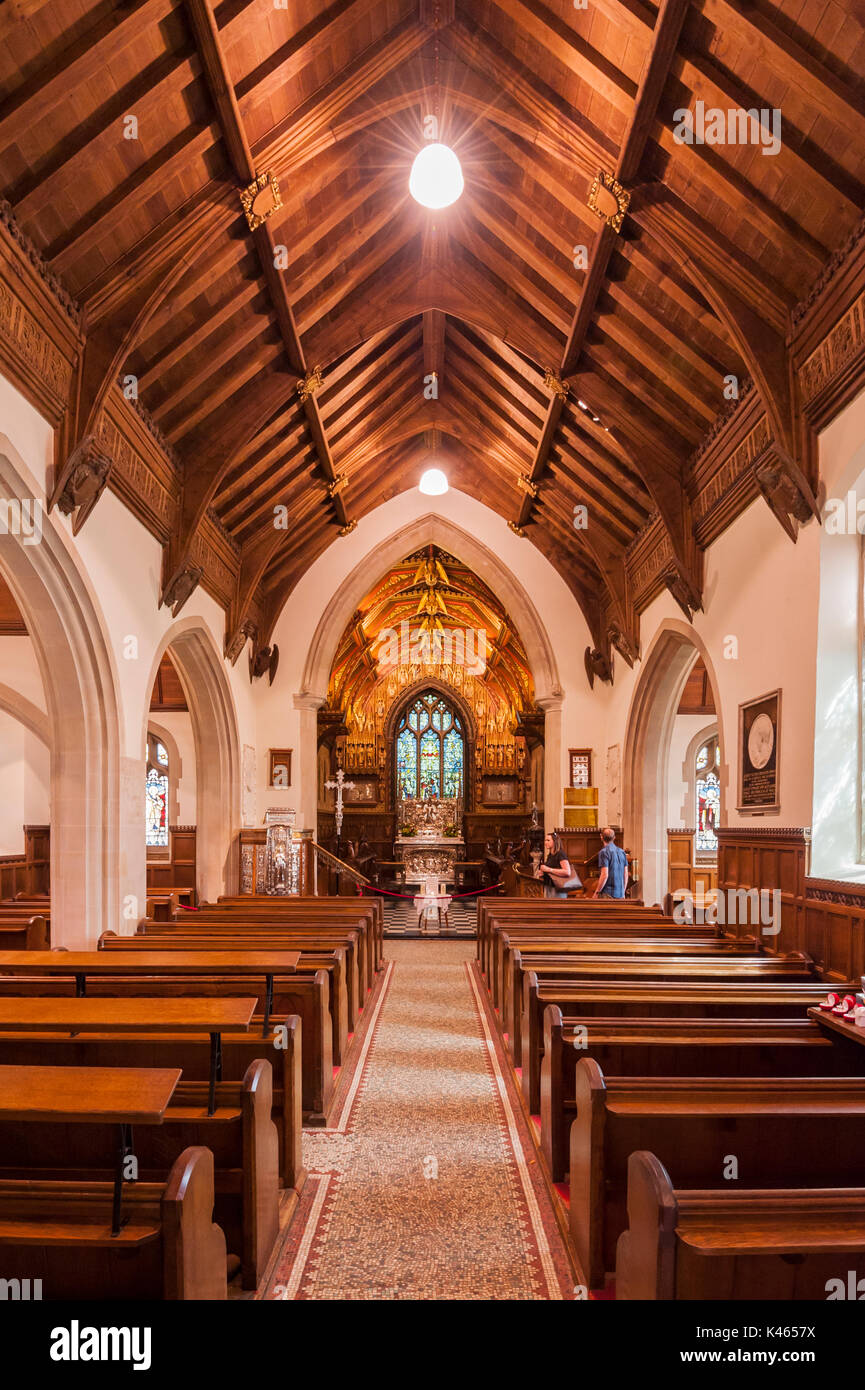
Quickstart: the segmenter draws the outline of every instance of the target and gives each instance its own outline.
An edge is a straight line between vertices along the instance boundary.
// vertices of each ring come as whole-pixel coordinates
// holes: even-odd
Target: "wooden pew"
[[[28,1277],[41,1279],[46,1298],[53,1300],[226,1300],[227,1293],[225,1236],[214,1220],[214,1157],[207,1148],[191,1147],[180,1153],[164,1182],[142,1182],[129,1187],[126,1197],[127,1221],[117,1236],[111,1234],[113,1184],[109,1181],[87,1182],[16,1180],[0,1180],[0,1247],[4,1269],[28,1271]]]
[[[48,922],[42,913],[30,915],[29,907],[26,911],[18,913],[11,911],[0,910],[0,951],[13,950],[47,950],[50,946]]]
[[[200,912],[211,914],[215,912],[232,913],[245,920],[254,920],[260,917],[279,917],[288,922],[315,922],[327,919],[351,926],[354,921],[370,924],[371,947],[369,977],[381,969],[384,957],[383,946],[383,907],[379,897],[317,897],[313,896],[280,898],[263,896],[219,897],[216,903],[201,903]]]
[[[328,1005],[332,1023],[332,1056],[334,1065],[342,1065],[347,1057],[349,1027],[353,1032],[357,1022],[349,1009],[349,982],[346,971],[346,952],[341,946],[330,950],[317,952],[303,950],[295,973],[310,975],[322,970],[328,975],[329,985]],[[225,949],[238,950],[245,946],[251,950],[278,949],[285,939],[273,934],[243,937],[226,932],[214,938],[204,930],[188,934],[172,933],[157,938],[159,951],[204,952]],[[106,932],[99,939],[99,950],[129,950],[152,951],[157,937],[119,936],[112,932]],[[357,984],[354,980],[354,991],[356,995]],[[300,944],[293,940],[292,945]]]
[[[598,931],[647,935],[663,930],[665,934],[676,934],[718,936],[718,931],[712,928],[686,928],[663,916],[659,910],[599,906],[595,904],[571,911],[569,903],[552,901],[539,904],[536,908],[519,912],[495,913],[490,904],[479,922],[477,951],[481,970],[488,982],[492,973],[491,956],[495,949],[495,937],[500,931],[533,928],[551,935],[577,936],[586,929]],[[512,900],[519,903],[527,900]]]
[[[565,961],[595,956],[623,962],[622,976],[630,959],[679,957],[686,958],[755,958],[753,942],[710,938],[679,937],[670,939],[662,936],[652,937],[609,938],[586,934],[578,940],[553,941],[504,932],[498,937],[501,947],[501,973],[499,983],[499,1022],[507,1037],[507,1043],[514,1056],[520,1057],[520,1010],[523,970],[553,959]]]
[[[215,1199],[213,1217],[225,1235],[227,1251],[240,1259],[243,1288],[256,1289],[264,1274],[279,1231],[278,1136],[272,1117],[272,1071],[268,1060],[253,1061],[241,1081],[218,1081],[215,1112],[208,1115],[208,1082],[180,1080],[160,1126],[140,1126],[134,1131],[133,1152],[138,1164],[138,1182],[163,1183],[181,1151],[202,1146],[213,1154]],[[28,1123],[0,1120],[0,1180],[106,1181],[112,1175],[104,1157],[112,1152],[111,1135],[97,1125],[69,1125],[65,1121]],[[124,1051],[123,1037],[117,1036],[112,1063],[117,1066]],[[61,1052],[63,1040],[54,1038],[49,1063]]]
[[[175,935],[182,937],[197,935],[222,936],[242,941],[269,934],[281,936],[287,944],[296,944],[299,949],[321,949],[340,946],[345,950],[347,958],[347,977],[352,1017],[355,1021],[375,978],[370,966],[369,922],[359,921],[341,923],[330,918],[294,923],[264,915],[251,919],[241,918],[229,913],[209,914],[182,914],[169,922],[143,921],[139,923],[136,935],[155,941]],[[159,949],[153,943],[150,949]]]
[[[329,978],[323,969],[310,976],[282,977],[275,982],[271,1026],[262,1041],[266,1045],[263,1054],[272,1060],[273,1029],[297,1014],[301,1025],[301,1091],[304,1122],[313,1125],[325,1125],[333,1090],[332,1023],[329,1008]],[[167,998],[240,996],[257,995],[260,1010],[263,1006],[263,991],[256,986],[255,977],[208,976],[203,965],[201,974],[178,978],[150,975],[130,979],[117,966],[117,974],[88,981],[88,997],[126,998],[151,997]],[[0,997],[34,996],[39,997],[69,997],[75,994],[74,981],[67,977],[49,977],[35,973],[27,975],[0,976]]]
[[[210,1082],[210,1044],[207,1034],[123,1031],[80,1032],[73,1036],[49,1032],[4,1031],[0,1024],[0,1063],[38,1066],[180,1068],[183,1075],[166,1113],[169,1120],[180,1095],[184,1106],[192,1096],[207,1108],[207,1092]],[[215,1084],[217,1105],[225,1108],[232,1090],[236,1091],[260,1060],[270,1066],[271,1116],[278,1135],[278,1178],[281,1187],[300,1193],[306,1178],[302,1154],[302,1093],[299,1018],[292,1016],[281,1021],[279,1028],[264,1039],[254,1025],[248,1033],[227,1033],[221,1040],[222,1081]],[[56,997],[39,1002],[75,1005],[83,1001]],[[118,1005],[125,1010],[132,1000],[124,998]],[[9,1000],[0,999],[0,1011]]]
[[[565,1012],[646,1017],[653,1016],[802,1017],[807,1008],[820,1003],[825,996],[825,985],[806,979],[786,980],[762,959],[737,977],[726,971],[722,960],[714,972],[707,961],[692,974],[670,975],[671,966],[662,964],[637,972],[633,966],[625,979],[613,972],[596,971],[593,976],[575,971],[567,977],[545,974],[542,969],[524,969],[521,1023],[521,1085],[532,1113],[538,1113],[540,1101],[540,1072],[543,1054],[543,1011],[547,1004],[556,1004]]]
[[[810,1019],[699,1019],[564,1017],[558,1005],[548,1005],[544,1012],[544,1045],[540,1092],[541,1146],[553,1181],[561,1181],[567,1173],[569,1132],[576,1113],[575,1089],[577,1064],[584,1058],[594,1059],[605,1076],[792,1076],[855,1075],[864,1065],[854,1046],[833,1043]]]
[[[592,1290],[602,1286],[606,1272],[614,1270],[616,1241],[626,1226],[627,1165],[631,1152],[648,1147],[668,1169],[677,1187],[733,1190],[724,1174],[732,1157],[738,1162],[738,1181],[748,1189],[853,1185],[861,1176],[861,1156],[865,1139],[865,1078],[606,1078],[593,1059],[582,1059],[576,1068],[576,1115],[570,1135],[570,1231],[585,1281]]]
[[[856,1298],[859,1279],[865,1276],[865,1188],[819,1187],[785,1189],[695,1190],[675,1187],[664,1165],[653,1153],[637,1150],[629,1156],[627,1174],[627,1229],[620,1234],[616,1248],[615,1282],[616,1300],[825,1300],[832,1281],[840,1279],[846,1294],[850,1281]]]
[[[488,972],[487,983],[495,1006],[501,1008],[503,1001],[503,981],[504,963],[508,947],[523,947],[527,950],[531,944],[553,952],[557,947],[566,955],[572,944],[579,949],[579,943],[585,940],[594,940],[612,947],[614,943],[643,940],[690,941],[718,947],[729,943],[739,948],[739,942],[751,940],[750,951],[755,952],[760,949],[751,938],[722,938],[708,929],[702,931],[698,928],[687,933],[677,930],[671,933],[663,929],[663,923],[647,924],[625,923],[626,930],[589,918],[585,923],[575,926],[549,928],[542,924],[510,924],[506,926],[495,924],[490,938],[487,956]],[[639,925],[643,926],[642,932],[633,929]]]

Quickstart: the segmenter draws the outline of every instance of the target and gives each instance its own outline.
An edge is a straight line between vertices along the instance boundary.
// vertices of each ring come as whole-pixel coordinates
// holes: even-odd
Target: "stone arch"
[[[221,656],[211,634],[198,617],[177,620],[163,636],[154,655],[147,691],[147,704],[163,654],[168,648],[185,693],[191,717],[196,761],[196,834],[197,888],[200,898],[212,902],[219,894],[235,890],[237,875],[236,834],[240,821],[241,758],[235,706]],[[153,720],[147,707],[142,722],[142,749],[146,748],[147,727]]]
[[[679,620],[669,619],[658,629],[645,656],[629,708],[623,758],[624,822],[629,847],[639,862],[643,897],[647,903],[662,902],[667,890],[667,779],[673,723],[684,683],[698,654],[703,658],[713,690],[721,755],[721,825],[726,823],[725,793],[727,780],[724,735],[718,683],[708,651],[694,628]]]
[[[120,927],[119,849],[120,711],[115,667],[98,604],[77,565],[61,526],[48,519],[41,508],[41,492],[20,454],[5,435],[0,435],[0,496],[9,501],[37,505],[42,531],[40,541],[7,532],[0,535],[0,565],[27,624],[43,683],[47,715],[34,722],[46,732],[51,754],[51,847],[52,945],[76,948],[94,947],[101,932]]]
[[[400,561],[407,553],[431,542],[455,554],[500,596],[518,628],[532,672],[538,704],[549,698],[560,698],[563,694],[554,650],[548,634],[528,593],[516,577],[486,545],[445,517],[430,512],[400,528],[374,549],[375,568],[381,573]],[[308,651],[302,679],[302,698],[325,698],[333,659],[343,630],[370,586],[370,555],[366,555],[355,567],[334,592],[317,626]]]
[[[51,733],[48,715],[16,690],[4,684],[0,684],[0,709],[14,718],[44,744],[50,748],[51,742]]]

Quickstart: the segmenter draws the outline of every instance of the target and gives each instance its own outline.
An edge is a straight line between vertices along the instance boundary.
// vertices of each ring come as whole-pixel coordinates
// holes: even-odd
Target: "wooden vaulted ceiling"
[[[528,659],[517,629],[495,593],[458,558],[431,545],[413,553],[379,577],[346,626],[334,657],[328,689],[328,708],[346,713],[374,703],[379,690],[386,690],[388,704],[399,689],[425,675],[439,676],[446,682],[453,673],[447,666],[453,657],[480,679],[490,705],[507,709],[511,730],[521,712],[534,708],[534,685]],[[458,633],[466,653],[466,633],[470,634],[466,660],[450,646],[450,656],[430,648],[430,662],[425,664],[412,654],[411,641],[423,631],[425,613],[436,611],[432,624],[453,636]],[[430,586],[422,569],[427,561],[436,566],[435,605],[426,604]]]
[[[596,648],[634,653],[637,636],[623,556],[651,516],[661,517],[679,595],[699,607],[702,575],[692,529],[689,460],[725,405],[724,377],[753,381],[764,402],[782,472],[808,508],[815,473],[804,454],[786,345],[793,310],[861,216],[865,186],[865,29],[833,0],[588,0],[377,0],[161,0],[19,0],[0,16],[0,176],[16,221],[84,312],[87,343],[65,447],[80,446],[117,377],[136,376],[141,401],[182,463],[182,507],[165,559],[165,594],[188,574],[193,542],[210,508],[242,549],[237,586],[227,619],[226,650],[236,659],[247,635],[261,647],[300,574],[364,514],[415,483],[434,455],[456,487],[482,499],[551,559],[584,608]],[[781,108],[784,142],[773,157],[756,145],[677,144],[674,111],[706,106]],[[429,214],[409,198],[407,176],[430,112],[462,161],[466,192],[450,210]],[[255,231],[248,228],[238,191],[266,172],[278,180],[283,205]],[[602,169],[631,194],[619,233],[587,206],[591,184]],[[320,367],[322,385],[303,400],[297,383]],[[424,399],[424,376],[436,372],[439,398]],[[587,527],[575,530],[575,507],[587,507]]]

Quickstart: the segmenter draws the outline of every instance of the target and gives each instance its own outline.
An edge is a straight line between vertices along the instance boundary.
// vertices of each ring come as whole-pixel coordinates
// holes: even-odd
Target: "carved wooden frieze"
[[[158,539],[165,543],[170,534],[179,499],[180,483],[175,466],[158,448],[157,444],[118,390],[113,390],[97,420],[96,438],[101,450],[113,461],[109,485]]]
[[[803,400],[806,405],[812,402],[823,389],[837,378],[865,349],[865,291],[855,301],[801,366],[799,374]]]
[[[738,481],[748,473],[756,460],[764,453],[770,442],[771,436],[765,415],[750,432],[743,441],[723,462],[697,495],[693,504],[694,524],[699,524],[722,500]]]
[[[7,204],[0,203],[0,364],[8,377],[47,417],[56,428],[63,418],[71,393],[74,370],[83,344],[77,308],[32,248],[28,247],[16,224]]]

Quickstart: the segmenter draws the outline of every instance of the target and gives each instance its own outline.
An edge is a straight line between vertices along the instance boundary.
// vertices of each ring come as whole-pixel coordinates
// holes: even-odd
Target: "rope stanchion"
[[[424,893],[412,894],[403,894],[383,889],[373,885],[367,885],[365,889],[358,885],[359,892],[357,896],[363,896],[365,892],[376,893],[406,900],[413,902],[416,897],[421,896],[430,900],[442,900],[446,898],[451,901],[458,899],[477,896],[499,890],[501,885],[495,884],[487,887],[462,893],[442,894],[428,894]]]

